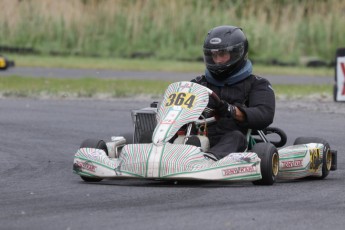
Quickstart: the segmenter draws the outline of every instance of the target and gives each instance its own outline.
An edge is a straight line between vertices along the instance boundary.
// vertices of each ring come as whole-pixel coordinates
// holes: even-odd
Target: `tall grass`
[[[162,59],[195,59],[202,56],[201,48],[205,35],[210,28],[224,24],[236,25],[242,27],[247,34],[250,44],[250,58],[265,61],[275,59],[286,61],[296,61],[303,56],[315,56],[328,61],[333,59],[337,47],[345,46],[344,32],[345,10],[345,1],[333,0],[186,0],[37,0],[0,0],[0,45],[26,47],[30,47],[47,54],[52,51],[75,55],[90,55],[128,57],[137,53],[142,53]]]

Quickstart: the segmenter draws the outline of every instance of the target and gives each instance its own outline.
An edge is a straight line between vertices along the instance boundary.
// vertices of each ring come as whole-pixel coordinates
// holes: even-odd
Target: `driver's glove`
[[[235,106],[230,104],[223,100],[221,100],[215,108],[218,113],[219,116],[222,117],[235,118],[236,116],[236,108]]]

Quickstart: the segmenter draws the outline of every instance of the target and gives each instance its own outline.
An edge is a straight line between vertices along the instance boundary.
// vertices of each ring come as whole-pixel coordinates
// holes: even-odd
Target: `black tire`
[[[255,185],[272,185],[275,183],[279,170],[279,157],[277,148],[272,144],[270,143],[259,143],[255,144],[251,151],[256,153],[261,160],[261,166],[260,164],[261,170],[262,178],[261,180],[253,181],[254,186]]]
[[[322,176],[316,178],[323,179],[328,176],[332,166],[332,154],[329,143],[325,140],[321,138],[315,137],[299,137],[295,139],[294,145],[313,143],[320,143],[324,145],[326,147],[324,148],[323,149],[322,168]]]
[[[103,140],[89,139],[85,139],[80,146],[80,148],[94,148],[102,150],[108,155],[108,150],[106,144]],[[82,179],[83,180],[87,182],[99,182],[103,180],[103,178],[88,177],[86,176],[80,176]]]

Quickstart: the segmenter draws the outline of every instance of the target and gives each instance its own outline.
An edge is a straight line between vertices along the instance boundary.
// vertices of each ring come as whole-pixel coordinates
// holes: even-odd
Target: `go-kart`
[[[221,100],[213,91],[199,84],[183,81],[170,84],[160,104],[154,102],[150,107],[132,111],[132,115],[134,127],[134,133],[132,138],[126,138],[122,136],[114,136],[108,141],[93,139],[88,139],[83,142],[74,157],[73,171],[85,181],[90,182],[97,182],[103,179],[137,178],[142,179],[169,180],[246,181],[251,181],[256,185],[272,185],[278,179],[293,179],[312,176],[319,178],[325,178],[331,170],[335,170],[337,151],[331,150],[328,143],[322,139],[305,137],[298,138],[293,146],[279,148],[286,144],[286,134],[278,128],[269,127],[264,130],[249,130],[247,134],[248,149],[243,152],[231,153],[222,159],[215,161],[208,157],[206,153],[210,147],[209,140],[207,136],[207,127],[216,121],[215,116],[209,116],[211,109],[207,107],[210,97],[217,101]],[[280,141],[269,141],[266,135],[274,133],[280,137]]]
[[[10,67],[14,67],[15,66],[15,62],[7,59],[7,58],[1,55],[0,56],[0,70],[5,70]]]

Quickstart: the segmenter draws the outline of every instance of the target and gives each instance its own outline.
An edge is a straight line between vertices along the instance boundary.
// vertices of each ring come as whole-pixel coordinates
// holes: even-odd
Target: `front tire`
[[[262,179],[257,181],[253,181],[254,186],[255,185],[272,185],[275,183],[279,170],[279,157],[277,148],[272,144],[270,143],[259,143],[255,144],[251,151],[256,153],[261,160],[260,166],[261,170]]]
[[[102,140],[92,139],[85,139],[80,146],[80,148],[93,148],[103,150],[108,156],[108,151],[106,143]],[[103,178],[90,177],[86,176],[80,176],[82,180],[83,180],[87,182],[99,182],[103,180]]]
[[[322,179],[323,179],[327,177],[331,169],[332,165],[332,154],[329,143],[325,140],[321,138],[315,137],[299,137],[295,140],[294,145],[313,143],[320,143],[324,145],[325,147],[323,148],[322,167],[322,176],[317,178]]]

